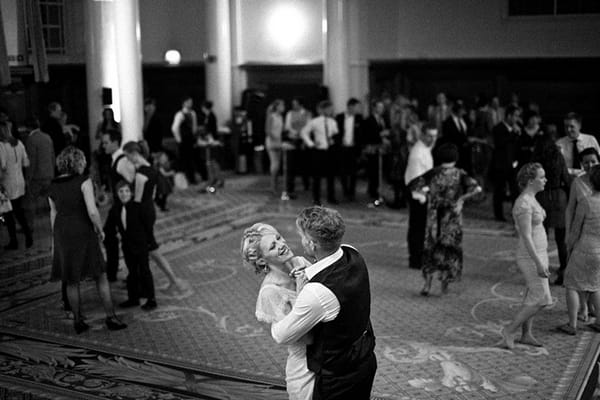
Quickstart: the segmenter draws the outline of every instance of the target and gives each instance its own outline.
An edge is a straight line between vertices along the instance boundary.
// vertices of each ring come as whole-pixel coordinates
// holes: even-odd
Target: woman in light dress
[[[290,312],[303,283],[303,279],[299,277],[295,279],[289,276],[294,266],[297,270],[303,264],[308,266],[308,261],[301,257],[295,257],[291,250],[276,229],[270,225],[262,223],[257,223],[244,231],[241,244],[241,252],[244,263],[253,267],[257,274],[264,276],[259,292],[256,304],[256,316],[259,321],[271,324],[280,321]],[[312,399],[314,384],[314,373],[307,369],[306,346],[310,341],[310,337],[305,337],[296,343],[288,345],[288,356],[286,366],[286,385],[290,400],[308,400]]]
[[[577,207],[582,203],[584,199],[592,194],[592,186],[590,180],[589,173],[592,167],[600,163],[600,156],[595,148],[587,148],[579,153],[581,165],[585,173],[574,179],[570,191],[568,203],[565,212],[565,226],[568,238]],[[584,291],[579,291],[575,288],[566,287],[566,296],[569,319],[569,323],[559,326],[558,329],[563,332],[572,335],[576,334],[577,325],[577,321],[587,322],[588,318],[588,304],[589,294]],[[579,309],[579,315],[576,314]]]
[[[591,183],[592,193],[581,200],[577,206],[574,217],[570,224],[570,230],[567,241],[567,247],[569,254],[569,259],[565,275],[564,283],[567,290],[567,300],[576,304],[568,304],[570,321],[568,325],[559,327],[561,331],[572,335],[576,335],[576,312],[579,298],[575,292],[583,292],[589,296],[593,304],[596,321],[587,326],[600,333],[600,166],[596,165],[589,170],[589,182]]]
[[[541,343],[536,340],[532,334],[533,317],[545,307],[553,303],[548,282],[549,272],[549,265],[547,249],[547,238],[543,223],[545,216],[545,212],[534,196],[544,189],[546,182],[545,173],[540,163],[527,163],[517,173],[517,181],[522,191],[520,195],[515,202],[512,212],[519,238],[519,242],[516,255],[516,263],[525,279],[527,290],[523,301],[523,305],[513,320],[502,331],[502,338],[501,345],[510,349],[514,348],[514,337],[519,327],[523,328],[520,343],[541,347]]]
[[[281,164],[284,124],[284,120],[283,116],[285,109],[285,103],[280,99],[275,99],[269,106],[266,114],[265,131],[266,135],[265,142],[265,146],[269,157],[270,165],[271,190],[274,195],[278,195],[278,176],[281,168]]]

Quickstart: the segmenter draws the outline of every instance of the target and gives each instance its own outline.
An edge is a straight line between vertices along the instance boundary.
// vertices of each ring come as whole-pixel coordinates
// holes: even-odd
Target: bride
[[[291,270],[298,271],[310,263],[302,257],[295,257],[285,240],[273,226],[262,223],[257,223],[244,231],[241,244],[241,252],[244,263],[255,268],[256,273],[264,276],[259,292],[256,304],[256,317],[260,322],[273,323],[278,322],[290,312],[304,281],[303,277],[291,278]],[[308,400],[312,399],[314,383],[314,374],[307,369],[306,345],[310,343],[310,337],[304,337],[298,342],[288,345],[288,356],[286,366],[286,385],[290,400]]]

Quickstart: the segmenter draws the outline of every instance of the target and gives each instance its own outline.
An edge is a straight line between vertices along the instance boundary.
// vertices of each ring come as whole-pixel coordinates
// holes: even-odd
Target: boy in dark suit
[[[141,308],[145,310],[151,310],[157,307],[152,273],[149,267],[149,247],[145,229],[138,203],[132,201],[132,194],[130,186],[125,180],[118,182],[116,186],[117,194],[120,204],[110,210],[107,223],[115,224],[121,236],[122,248],[126,265],[129,271],[127,283],[128,300],[119,305],[124,308],[138,306],[140,302],[140,297],[146,297],[147,301]]]

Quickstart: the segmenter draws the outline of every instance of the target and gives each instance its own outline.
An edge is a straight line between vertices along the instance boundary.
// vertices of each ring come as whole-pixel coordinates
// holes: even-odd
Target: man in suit
[[[490,169],[490,176],[494,185],[493,196],[493,209],[495,219],[499,221],[506,221],[504,214],[503,205],[508,187],[510,201],[514,201],[518,194],[518,190],[516,182],[516,173],[515,168],[517,164],[516,154],[517,146],[517,142],[520,132],[519,124],[521,121],[521,109],[514,105],[510,105],[506,108],[504,120],[494,127],[492,133],[494,144]]]
[[[456,166],[465,170],[469,173],[471,173],[471,162],[470,143],[468,135],[468,127],[465,121],[466,109],[462,100],[455,100],[451,105],[450,110],[450,114],[444,121],[442,125],[442,136],[436,145],[438,147],[445,143],[451,143],[457,146],[459,153],[459,159]]]
[[[367,158],[367,166],[368,194],[371,200],[368,206],[375,207],[380,205],[379,183],[379,153],[382,143],[382,138],[389,134],[389,130],[384,118],[385,107],[383,102],[379,101],[374,101],[371,106],[371,114],[365,121],[363,132],[365,151]]]
[[[48,106],[48,110],[49,116],[41,128],[41,130],[49,135],[52,140],[54,148],[54,154],[57,155],[66,147],[67,143],[66,137],[63,131],[62,125],[60,121],[62,116],[62,106],[57,102],[51,102]]]
[[[357,163],[360,149],[359,145],[361,140],[363,120],[360,110],[361,104],[356,98],[352,98],[347,101],[347,108],[345,112],[337,115],[336,120],[338,127],[339,134],[334,138],[339,151],[339,165],[340,171],[339,173],[344,195],[350,201],[354,200],[355,194],[357,171]]]
[[[39,121],[35,118],[28,118],[25,123],[26,127],[30,132],[26,138],[24,143],[28,157],[30,161],[30,166],[25,171],[26,191],[24,201],[24,205],[27,221],[34,225],[35,214],[38,204],[38,199],[43,199],[45,207],[47,205],[48,189],[54,176],[55,154],[52,140],[49,135],[39,129]]]
[[[310,331],[314,342],[307,346],[307,367],[316,375],[313,400],[339,400],[346,399],[369,400],[378,361],[374,353],[375,339],[370,319],[370,289],[368,271],[364,259],[353,247],[341,244],[345,230],[345,223],[337,210],[317,206],[304,209],[296,219],[296,226],[306,253],[310,256],[316,258],[317,262],[306,268],[301,275],[307,282],[302,288],[290,313],[282,320],[272,325],[271,334],[277,343],[294,343]]]

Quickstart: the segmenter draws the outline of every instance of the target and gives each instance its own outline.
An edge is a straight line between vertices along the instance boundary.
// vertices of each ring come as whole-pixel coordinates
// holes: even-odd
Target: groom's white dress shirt
[[[340,304],[333,292],[321,283],[312,282],[308,282],[301,290],[291,311],[284,319],[272,325],[271,330],[272,336],[277,343],[284,344],[294,343],[311,330],[316,325],[321,322],[328,322],[334,320],[338,315],[340,311]],[[308,281],[316,275],[339,260],[344,255],[341,246],[336,252],[324,258],[304,270]]]

